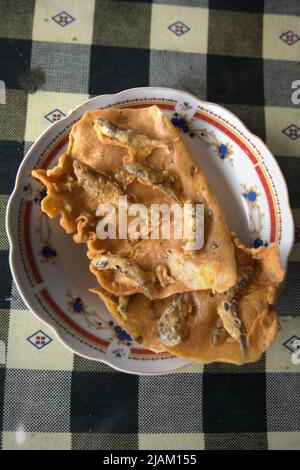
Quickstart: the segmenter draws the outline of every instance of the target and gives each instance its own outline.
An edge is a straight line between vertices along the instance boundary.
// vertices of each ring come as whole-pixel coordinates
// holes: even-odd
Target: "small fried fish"
[[[105,299],[111,302],[116,305],[116,310],[121,314],[124,319],[126,319],[128,311],[128,307],[130,299],[130,296],[121,296],[119,297],[113,294],[101,286],[99,284],[99,286],[95,288],[89,289],[90,291],[98,294],[103,300]]]
[[[224,327],[230,336],[239,342],[243,351],[245,351],[247,345],[246,342],[245,336],[243,332],[243,326],[241,321],[239,317],[238,310],[237,298],[239,294],[242,287],[244,286],[251,276],[253,271],[251,267],[246,267],[243,271],[239,276],[236,284],[232,288],[228,290],[226,297],[218,304],[217,308],[217,312],[221,319]]]
[[[119,256],[109,253],[104,254],[99,254],[92,260],[92,264],[99,270],[110,270],[117,271],[123,274],[129,279],[135,282],[139,286],[146,297],[152,299],[148,281],[145,272],[135,263]]]
[[[215,345],[222,343],[225,339],[226,333],[222,320],[219,316],[214,324],[212,332],[212,343]]]
[[[108,201],[113,203],[117,203],[120,196],[124,196],[125,194],[120,185],[114,181],[113,181],[106,175],[102,173],[96,171],[88,165],[78,160],[74,160],[73,165],[74,172],[77,178],[79,184],[88,192],[99,200],[106,202]]]
[[[203,223],[200,210],[198,213],[197,204],[201,203],[195,203],[189,200],[190,201],[186,201],[186,207],[185,205],[186,210],[185,215],[188,216],[188,220],[190,224],[190,230],[187,236],[184,234],[183,240],[183,244],[182,246],[184,250],[188,250],[193,251],[195,250],[195,243],[199,234],[199,230],[200,224],[203,228]],[[202,244],[200,244],[198,249],[202,248],[204,241],[203,239]]]
[[[117,311],[125,318],[127,317],[129,301],[130,301],[130,296],[120,296],[118,299]]]
[[[177,195],[175,191],[171,187],[174,183],[174,177],[166,172],[160,173],[148,166],[143,163],[137,162],[132,163],[128,162],[124,162],[124,166],[128,173],[136,177],[140,182],[153,187],[157,189],[168,196],[176,202],[180,204],[180,200]]]
[[[181,343],[183,339],[183,330],[186,323],[188,308],[187,304],[184,302],[182,294],[178,293],[179,294],[175,294],[174,298],[171,303],[165,310],[158,321],[156,331],[157,336],[162,343],[167,346],[175,346]]]
[[[134,156],[138,152],[142,151],[144,157],[145,156],[150,155],[154,149],[159,148],[163,148],[167,150],[168,146],[165,142],[155,139],[153,139],[144,134],[140,134],[132,129],[122,129],[117,126],[111,122],[104,118],[98,118],[94,123],[94,128],[101,142],[106,143],[104,137],[108,138],[118,145],[123,146],[131,150],[130,154]]]

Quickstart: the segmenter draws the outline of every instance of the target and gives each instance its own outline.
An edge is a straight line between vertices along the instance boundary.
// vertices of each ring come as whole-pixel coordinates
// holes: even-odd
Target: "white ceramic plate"
[[[147,374],[174,371],[187,365],[188,361],[166,354],[156,354],[142,348],[117,326],[98,297],[88,292],[89,287],[95,286],[95,278],[89,271],[84,246],[75,244],[59,225],[57,220],[50,220],[40,211],[40,201],[44,194],[42,186],[29,175],[33,168],[52,168],[66,148],[69,133],[74,123],[79,120],[85,111],[109,107],[143,107],[156,104],[171,116],[175,125],[180,126],[190,149],[204,170],[225,211],[229,225],[245,243],[258,245],[272,241],[279,243],[282,263],[285,267],[293,242],[294,229],[285,180],[273,156],[262,141],[245,127],[239,119],[226,109],[215,104],[201,101],[189,94],[181,91],[161,88],[135,88],[112,95],[103,95],[92,99],[75,108],[68,116],[50,126],[33,145],[21,164],[17,177],[14,191],[10,199],[7,214],[7,229],[11,246],[10,265],[17,286],[27,306],[39,318],[54,329],[62,342],[76,353],[89,358],[102,361],[122,371]]]

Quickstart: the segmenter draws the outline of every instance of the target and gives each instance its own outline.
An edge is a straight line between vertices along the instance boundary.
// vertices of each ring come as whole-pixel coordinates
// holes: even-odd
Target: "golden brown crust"
[[[100,253],[109,253],[129,259],[145,272],[145,278],[151,285],[154,301],[143,295],[137,283],[119,272],[100,270],[91,264],[90,269],[95,275],[101,287],[90,289],[98,294],[119,324],[134,338],[153,351],[168,351],[182,357],[204,362],[222,361],[237,364],[256,361],[273,341],[279,329],[279,322],[272,306],[276,301],[278,290],[285,274],[280,264],[278,246],[273,244],[266,248],[246,248],[234,234],[230,235],[221,207],[210,188],[204,175],[190,154],[178,130],[173,127],[167,116],[155,106],[144,109],[109,109],[85,113],[81,120],[74,126],[70,135],[68,149],[53,170],[35,170],[31,173],[47,187],[47,194],[40,207],[51,217],[59,216],[61,225],[73,238],[76,243],[86,243],[88,249],[87,254],[91,260]],[[122,186],[131,199],[145,204],[170,202],[168,194],[153,185],[147,185],[127,172],[123,165],[124,157],[137,158],[137,152],[106,137],[101,140],[94,129],[94,122],[101,116],[122,127],[132,129],[164,144],[159,148],[149,151],[144,146],[138,157],[157,170],[175,176],[175,188],[180,200],[204,202],[206,207],[205,232],[205,246],[195,256],[181,252],[179,242],[145,240],[134,242],[127,240],[101,240],[97,238],[95,212],[99,202],[92,192],[86,191],[74,173],[73,162],[77,160],[108,176]],[[243,352],[238,342],[222,329],[218,341],[213,339],[218,316],[217,307],[237,280],[237,269],[251,266],[253,274],[243,290],[238,302],[239,317],[243,325],[247,342],[247,350]],[[157,336],[157,322],[172,300],[175,292],[188,292],[185,299],[194,306],[188,309],[187,333],[178,346],[167,346],[161,343]],[[121,309],[115,296],[129,296]],[[197,275],[191,275],[192,269],[196,269]],[[172,256],[166,255],[171,250]]]
[[[284,277],[284,271],[280,264],[278,246],[273,244],[266,248],[250,249],[245,247],[235,236],[234,241],[238,266],[253,266],[253,275],[245,286],[241,297],[238,302],[239,312],[245,331],[247,347],[244,353],[241,348],[239,342],[227,335],[220,344],[213,344],[213,328],[218,317],[217,310],[217,305],[226,294],[217,294],[213,295],[211,291],[198,291],[193,293],[194,310],[189,319],[189,335],[177,346],[169,347],[159,341],[156,334],[156,327],[158,319],[172,298],[151,302],[142,295],[138,294],[133,297],[128,306],[127,319],[122,318],[115,310],[114,306],[106,304],[113,315],[123,328],[134,338],[143,338],[142,345],[157,352],[166,351],[170,352],[181,357],[207,363],[218,361],[239,364],[257,361],[274,340],[280,328],[279,322],[273,305],[276,301],[277,293]],[[98,293],[96,288],[93,292]]]
[[[186,290],[211,288],[221,293],[235,283],[236,277],[236,267],[233,246],[223,212],[204,175],[190,154],[179,132],[171,123],[168,117],[155,106],[144,109],[108,109],[85,113],[80,121],[74,125],[70,135],[67,151],[60,159],[58,166],[51,170],[36,170],[31,173],[47,187],[47,195],[42,202],[41,207],[50,217],[60,216],[60,223],[68,233],[73,233],[75,242],[86,242],[88,249],[88,256],[91,260],[98,252],[111,252],[131,259],[147,272],[153,273],[155,278],[153,289],[155,297],[165,297],[177,292]],[[183,250],[181,240],[142,240],[134,243],[127,240],[99,240],[95,235],[97,219],[94,214],[97,206],[97,199],[83,189],[78,182],[73,169],[74,159],[87,164],[95,170],[114,178],[122,178],[123,159],[127,154],[127,148],[119,145],[110,145],[111,141],[106,138],[102,144],[94,129],[94,122],[100,117],[104,117],[115,123],[120,123],[127,128],[133,128],[137,131],[164,143],[163,148],[156,148],[147,159],[147,163],[160,172],[164,171],[174,174],[178,184],[180,199],[204,202],[206,207],[205,232],[205,246],[191,257],[190,252]],[[175,201],[159,190],[146,185],[137,180],[129,179],[129,183],[123,178],[122,182],[130,198],[148,206],[152,203],[171,203]],[[129,295],[141,290],[132,283],[128,283],[117,273],[106,273],[93,271],[99,283],[105,288],[114,289],[115,295]],[[162,286],[156,275],[156,269],[159,264],[166,267],[170,276],[177,282]],[[167,251],[170,247],[175,255],[167,256]],[[190,276],[190,271],[196,268],[196,275]],[[210,248],[217,244],[217,249]]]

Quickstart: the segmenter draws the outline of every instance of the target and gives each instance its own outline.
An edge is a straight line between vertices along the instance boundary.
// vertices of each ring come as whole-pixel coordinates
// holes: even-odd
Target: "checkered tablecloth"
[[[195,365],[183,372],[157,377],[139,377],[119,373],[102,364],[80,358],[64,347],[50,329],[40,323],[25,307],[13,283],[8,262],[9,248],[4,225],[6,203],[13,189],[16,172],[26,151],[41,132],[75,106],[92,96],[138,86],[165,86],[187,90],[202,99],[220,103],[238,115],[252,131],[261,136],[273,152],[287,180],[296,225],[300,226],[300,106],[292,102],[292,82],[300,78],[300,0],[158,0],[149,1],[79,0],[0,0],[0,79],[6,83],[6,104],[0,104],[0,242],[1,272],[0,295],[0,444],[3,449],[181,449],[300,449],[300,366],[292,363],[293,339],[300,338],[300,254],[299,227],[289,264],[287,281],[279,302],[282,329],[275,343],[259,363],[240,367],[216,364],[207,366]]]

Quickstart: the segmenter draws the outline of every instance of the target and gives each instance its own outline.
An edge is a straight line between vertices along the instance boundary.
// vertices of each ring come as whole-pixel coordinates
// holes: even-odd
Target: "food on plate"
[[[243,349],[245,348],[245,338],[242,323],[239,315],[238,298],[240,297],[242,289],[250,278],[253,273],[253,269],[252,266],[247,266],[244,268],[240,268],[238,278],[236,284],[229,289],[226,294],[225,298],[223,298],[217,306],[217,313],[220,318],[222,326],[231,337],[238,341]],[[217,323],[220,325],[220,322]]]
[[[233,246],[223,212],[203,173],[191,155],[178,129],[173,126],[169,118],[156,106],[142,109],[110,109],[88,112],[72,128],[66,153],[60,158],[57,166],[50,170],[37,169],[31,173],[47,187],[47,194],[40,207],[50,217],[60,216],[60,223],[67,233],[74,234],[75,243],[86,242],[88,249],[88,256],[91,260],[100,253],[109,253],[124,258],[139,267],[148,279],[149,288],[154,297],[163,298],[178,292],[200,289],[212,289],[217,292],[224,292],[236,282],[236,266]],[[202,249],[197,251],[186,250],[182,240],[178,239],[99,239],[96,234],[96,228],[99,218],[96,214],[98,204],[106,202],[115,205],[118,211],[117,197],[127,194],[128,202],[144,204],[149,209],[152,203],[159,205],[190,201],[194,203],[200,202],[204,204],[205,243]],[[130,295],[144,291],[144,287],[117,270],[100,270],[92,269],[100,285],[116,295]],[[164,270],[167,274],[163,286],[157,271]],[[117,232],[120,229],[117,216]]]
[[[169,305],[165,309],[157,322],[156,333],[157,338],[166,346],[174,346],[181,343],[184,337],[184,333],[187,324],[188,304],[184,301],[183,294],[178,293],[173,296]]]
[[[161,173],[161,172],[153,170],[150,166],[145,165],[144,163],[138,162],[131,163],[124,162],[124,168],[129,174],[134,176],[143,184],[151,186],[155,189],[157,189],[168,196],[176,202],[180,203],[180,200],[176,193],[171,186],[174,186],[175,179],[173,175],[166,172]]]
[[[241,274],[235,286],[220,295],[209,290],[197,291],[173,295],[167,298],[151,300],[142,294],[130,296],[126,314],[121,316],[117,309],[117,302],[111,301],[106,291],[96,288],[92,289],[104,302],[112,315],[127,332],[145,347],[157,352],[168,351],[176,355],[205,363],[217,361],[238,364],[257,361],[272,343],[280,327],[274,305],[277,299],[278,289],[284,277],[284,271],[280,264],[278,245],[272,244],[267,247],[247,248],[233,235],[238,270]]]
[[[91,265],[100,271],[104,270],[115,271],[122,274],[126,278],[133,281],[136,285],[140,287],[145,296],[151,299],[152,298],[151,291],[149,285],[150,284],[149,279],[147,279],[146,273],[135,263],[126,258],[121,257],[117,255],[113,255],[108,252],[104,254],[99,254],[95,256],[92,260]]]
[[[156,150],[158,148],[168,148],[167,142],[162,139],[158,139],[152,138],[141,132],[136,131],[132,128],[121,128],[117,125],[103,117],[96,119],[94,123],[94,128],[100,140],[103,144],[107,143],[108,144],[118,145],[128,149],[130,157],[134,157],[138,153],[144,158],[150,155],[152,151]],[[122,115],[122,120],[126,120],[126,116]]]
[[[99,202],[103,200],[103,202],[109,201],[114,203],[118,203],[118,199],[120,196],[124,196],[124,192],[118,183],[114,181],[103,173],[97,172],[95,170],[84,163],[77,160],[73,161],[73,168],[79,185],[92,196],[94,196]]]
[[[59,216],[61,225],[76,243],[86,243],[91,270],[99,284],[89,289],[101,298],[112,315],[127,332],[144,346],[156,352],[168,351],[179,356],[205,362],[222,361],[239,364],[257,360],[274,339],[279,327],[277,316],[272,307],[284,273],[280,265],[278,247],[274,244],[256,249],[245,248],[235,236],[231,235],[222,210],[201,169],[192,156],[178,129],[174,127],[167,115],[156,106],[140,109],[106,109],[88,112],[72,127],[66,152],[60,157],[57,166],[50,170],[36,169],[31,174],[46,186],[47,194],[41,204],[42,210],[50,217]],[[171,238],[152,237],[154,231],[161,229],[163,217],[157,219],[157,226],[135,235],[133,215],[128,217],[129,236],[124,236],[121,215],[125,205],[144,205],[147,211],[140,220],[140,224],[147,219],[153,205],[161,207],[176,204],[180,206],[190,203],[193,229],[197,221],[196,204],[204,204],[204,243],[201,249],[193,249],[193,238],[189,236],[179,239],[175,237],[176,225],[174,214],[170,219]],[[103,224],[110,218],[116,222],[116,237],[99,236],[99,223]],[[100,204],[110,205],[111,210],[106,219],[99,209]]]

